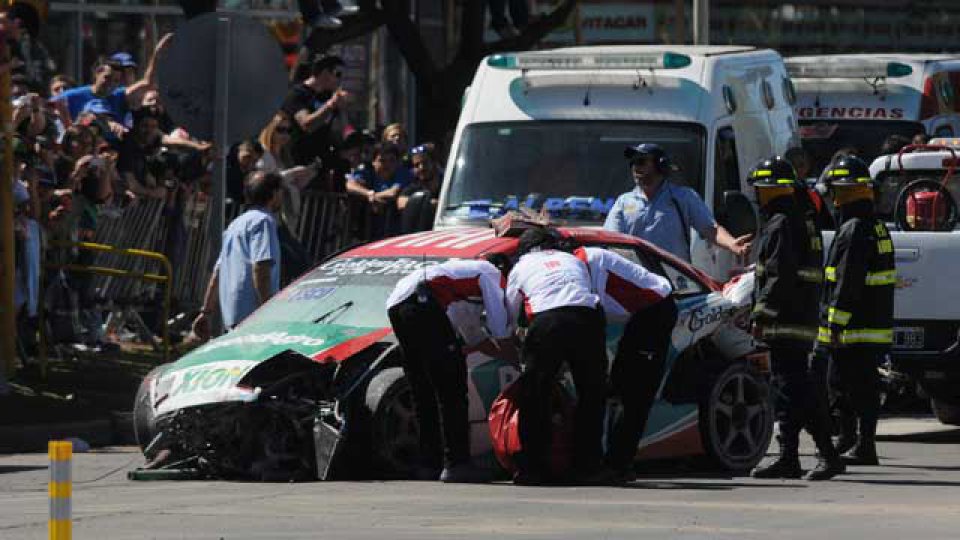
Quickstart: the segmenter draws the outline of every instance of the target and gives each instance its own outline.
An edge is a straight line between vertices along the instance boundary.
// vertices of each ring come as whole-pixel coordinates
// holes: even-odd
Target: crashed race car
[[[390,329],[384,302],[400,277],[450,258],[475,258],[517,253],[517,238],[497,237],[490,228],[465,228],[412,234],[370,243],[332,257],[288,286],[231,332],[213,340],[172,363],[159,366],[145,377],[137,394],[134,409],[135,434],[152,469],[190,469],[205,477],[275,480],[323,478],[402,478],[410,476],[417,462],[419,429],[413,410],[412,394],[397,360],[402,353]],[[723,286],[688,264],[637,238],[595,229],[561,228],[563,234],[579,244],[606,247],[670,279],[679,309],[664,379],[637,452],[637,459],[701,456],[725,471],[747,472],[764,456],[772,434],[773,420],[766,374],[766,356],[745,331],[753,286],[753,272],[744,273]],[[473,351],[467,358],[472,455],[480,462],[495,467],[487,418],[491,405],[503,389],[520,375],[514,364]],[[608,358],[612,360],[623,324],[607,325]]]

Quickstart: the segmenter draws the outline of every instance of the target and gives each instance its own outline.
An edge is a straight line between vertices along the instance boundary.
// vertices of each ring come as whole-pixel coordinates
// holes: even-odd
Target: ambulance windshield
[[[681,123],[592,121],[526,121],[522,122],[475,124],[464,129],[457,155],[451,157],[452,175],[441,218],[448,223],[488,219],[522,207],[538,210],[545,207],[554,218],[562,221],[597,224],[602,223],[618,195],[635,188],[623,149],[643,142],[660,144],[677,168],[669,175],[673,182],[689,186],[703,194],[704,130],[698,125]]]
[[[892,135],[904,136],[908,143],[914,135],[925,132],[921,123],[908,121],[836,120],[800,120],[800,132],[803,148],[811,154],[812,160],[810,176],[817,177],[829,162],[834,153],[843,148],[853,148],[866,163],[870,163],[882,153],[881,148],[885,140]]]

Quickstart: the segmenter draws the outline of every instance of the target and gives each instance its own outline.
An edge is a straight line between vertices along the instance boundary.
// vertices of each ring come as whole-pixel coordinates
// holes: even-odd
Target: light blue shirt
[[[273,262],[271,270],[271,294],[275,294],[279,289],[280,279],[280,258],[281,250],[275,218],[262,208],[251,208],[233,220],[223,235],[221,251],[217,263],[219,274],[219,299],[224,325],[229,328],[239,323],[261,305],[254,284],[253,265],[258,262],[269,260]]]
[[[717,225],[710,211],[695,190],[687,187],[675,185],[666,180],[650,200],[639,187],[619,196],[605,220],[604,229],[632,235],[644,239],[686,261],[690,262],[690,249],[683,228],[683,223],[697,231],[704,238],[710,237]],[[678,210],[683,213],[683,220],[678,213]]]

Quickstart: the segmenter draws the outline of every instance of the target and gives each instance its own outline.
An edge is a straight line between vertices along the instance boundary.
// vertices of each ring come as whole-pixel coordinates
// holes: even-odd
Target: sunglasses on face
[[[287,134],[291,132],[291,127],[289,126],[278,126],[275,128],[275,132],[278,133]]]
[[[652,157],[645,156],[641,157],[638,157],[631,160],[631,166],[642,166],[653,163],[654,159]]]

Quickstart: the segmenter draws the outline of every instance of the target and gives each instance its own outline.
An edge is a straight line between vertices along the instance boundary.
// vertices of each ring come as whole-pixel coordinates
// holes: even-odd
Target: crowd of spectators
[[[28,76],[22,56],[29,36],[13,12],[0,13],[0,32],[10,57],[0,68],[12,73],[13,124],[16,261],[16,299],[23,356],[31,356],[41,300],[49,310],[61,311],[71,306],[80,313],[73,331],[60,332],[60,337],[102,347],[102,312],[76,307],[94,305],[96,299],[88,297],[90,276],[76,273],[51,273],[45,277],[46,294],[40,298],[41,260],[64,262],[88,264],[94,255],[53,249],[58,241],[89,241],[97,237],[98,221],[144,201],[163,201],[166,244],[163,249],[176,267],[182,261],[190,225],[202,214],[217,156],[212,144],[193,138],[165,112],[156,82],[155,68],[172,36],[163,36],[144,66],[128,53],[119,50],[95,63],[89,83],[81,85],[66,75],[52,72],[45,79]],[[283,105],[257,137],[234,144],[227,156],[227,204],[243,204],[243,178],[255,171],[276,172],[283,178],[283,203],[277,219],[284,247],[281,268],[284,284],[314,263],[299,244],[295,232],[302,229],[302,208],[307,192],[338,193],[352,209],[350,227],[355,239],[366,240],[404,232],[400,213],[410,196],[419,189],[434,206],[439,192],[440,164],[431,143],[408,149],[406,130],[399,124],[388,125],[379,136],[376,131],[354,128],[348,118],[355,97],[341,87],[344,64],[337,56],[319,56],[312,61],[304,79],[293,83]],[[124,246],[151,249],[157,246]]]

